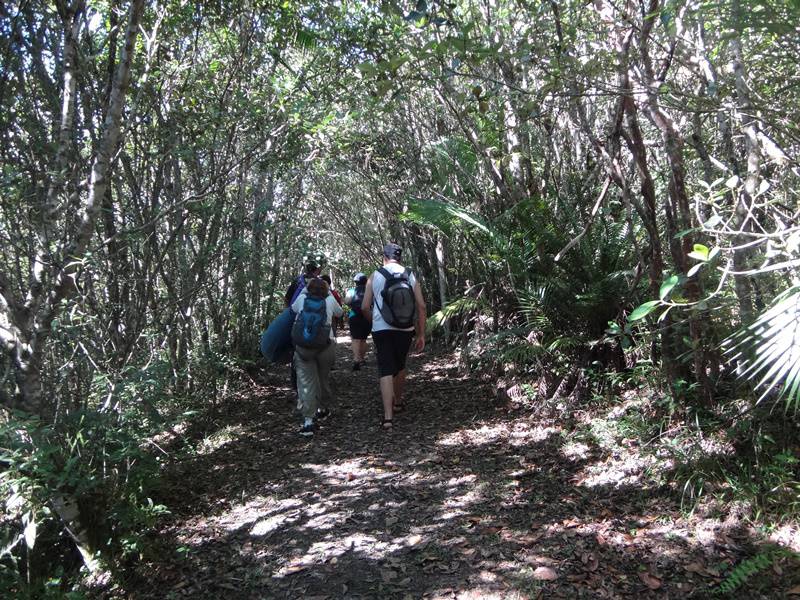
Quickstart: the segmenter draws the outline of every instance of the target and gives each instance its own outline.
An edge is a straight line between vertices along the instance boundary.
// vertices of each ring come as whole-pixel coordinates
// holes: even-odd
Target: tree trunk
[[[447,284],[445,266],[444,262],[445,258],[444,243],[442,235],[437,234],[436,239],[436,263],[438,279],[438,285],[440,305],[442,310],[447,306]],[[444,324],[445,336],[445,342],[449,344],[450,338],[450,326],[449,321],[445,320]]]

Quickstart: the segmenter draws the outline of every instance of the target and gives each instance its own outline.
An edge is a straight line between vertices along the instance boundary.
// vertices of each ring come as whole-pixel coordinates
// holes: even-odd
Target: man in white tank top
[[[420,285],[414,274],[400,263],[403,248],[390,242],[383,247],[383,268],[374,272],[368,280],[362,304],[364,317],[372,321],[372,334],[377,356],[384,415],[382,427],[391,431],[394,413],[401,411],[403,407],[402,395],[406,374],[406,360],[413,338],[416,333],[415,351],[420,352],[424,351],[426,313],[425,304]],[[413,306],[413,310],[404,310],[402,305],[395,315],[384,292],[392,289],[391,296],[403,300],[406,296]],[[387,284],[387,278],[393,280]]]

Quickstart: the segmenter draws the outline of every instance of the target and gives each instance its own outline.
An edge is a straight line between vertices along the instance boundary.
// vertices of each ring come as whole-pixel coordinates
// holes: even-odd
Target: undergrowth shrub
[[[149,356],[146,365],[130,365],[118,370],[94,371],[86,388],[87,394],[78,404],[72,396],[55,403],[55,417],[46,422],[22,413],[0,413],[0,597],[39,598],[77,598],[83,560],[75,542],[55,508],[60,499],[74,500],[78,509],[78,523],[88,539],[86,549],[112,577],[119,567],[159,551],[157,542],[147,536],[168,509],[157,501],[162,467],[168,456],[159,443],[159,436],[206,411],[225,394],[218,389],[219,381],[241,370],[233,357],[218,352],[192,353],[185,373],[176,372],[165,351]],[[176,381],[191,382],[191,386],[176,385]]]
[[[80,565],[80,558],[61,521],[53,509],[53,500],[58,497],[76,499],[79,510],[79,521],[89,537],[91,551],[108,566],[115,560],[140,556],[146,551],[142,536],[167,509],[151,500],[159,473],[161,456],[146,444],[156,426],[138,405],[119,412],[84,409],[71,412],[54,426],[19,414],[8,415],[0,427],[0,458],[3,468],[0,478],[0,502],[5,516],[0,534],[0,594],[23,597],[46,597],[57,589],[65,591]]]

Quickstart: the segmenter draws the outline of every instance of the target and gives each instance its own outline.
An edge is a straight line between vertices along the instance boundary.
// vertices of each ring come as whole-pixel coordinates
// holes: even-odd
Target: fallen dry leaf
[[[488,526],[481,528],[481,533],[487,535],[497,533],[503,530],[503,528],[499,526]]]
[[[789,595],[793,595],[800,596],[800,585],[797,585],[788,590],[786,594]]]
[[[554,580],[558,578],[558,576],[555,570],[549,567],[542,566],[535,569],[533,574],[533,578],[537,580],[550,581]]]
[[[532,545],[542,538],[544,534],[541,530],[530,534],[517,535],[516,539],[519,543],[523,544]]]
[[[638,573],[639,577],[645,585],[652,590],[656,590],[660,588],[662,584],[661,580],[653,575],[645,571],[643,571]]]
[[[685,566],[685,570],[692,573],[699,574],[697,575],[705,576],[705,567],[698,562],[693,562]]]
[[[596,556],[592,553],[586,553],[581,556],[581,560],[586,566],[589,571],[596,571],[599,565],[599,561]]]

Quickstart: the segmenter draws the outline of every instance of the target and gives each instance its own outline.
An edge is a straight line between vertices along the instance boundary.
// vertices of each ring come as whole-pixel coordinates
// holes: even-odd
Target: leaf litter
[[[751,555],[760,538],[750,529],[724,530],[723,521],[684,514],[679,491],[647,479],[645,461],[626,463],[624,477],[611,473],[623,459],[600,446],[572,440],[574,420],[554,421],[552,415],[514,409],[496,399],[494,384],[461,374],[450,354],[411,359],[405,412],[396,416],[394,432],[383,431],[375,365],[370,362],[356,373],[349,370],[348,345],[338,344],[338,368],[331,373],[335,396],[331,414],[311,440],[296,435],[298,419],[286,369],[270,367],[236,398],[219,409],[211,428],[237,432],[237,438],[179,461],[166,476],[160,501],[172,510],[153,537],[154,552],[127,567],[121,586],[98,592],[98,597],[160,599],[168,589],[173,598],[634,598],[708,598],[729,568]],[[790,597],[800,594],[799,568],[787,568],[769,575],[775,590]],[[699,525],[716,535],[695,535]]]

